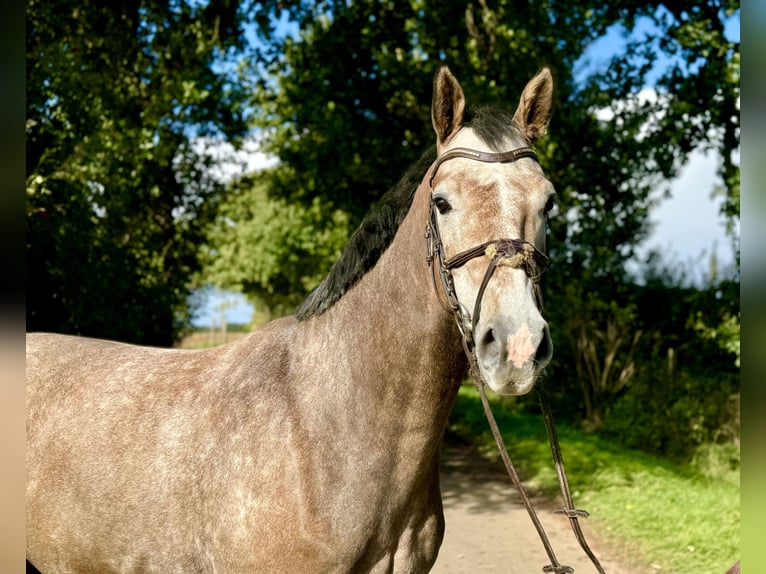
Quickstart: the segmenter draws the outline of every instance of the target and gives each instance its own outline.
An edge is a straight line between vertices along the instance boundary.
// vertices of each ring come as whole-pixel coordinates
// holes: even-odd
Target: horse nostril
[[[485,333],[481,339],[480,344],[484,351],[490,353],[495,354],[499,352],[499,344],[498,344],[494,333],[494,329],[490,328]]]
[[[543,336],[537,349],[535,355],[535,361],[541,366],[545,366],[549,362],[552,357],[553,353],[552,342],[551,344],[550,336],[546,328],[543,331]]]

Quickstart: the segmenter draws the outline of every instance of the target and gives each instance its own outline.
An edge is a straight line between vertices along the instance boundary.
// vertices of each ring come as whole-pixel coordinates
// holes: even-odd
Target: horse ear
[[[433,84],[433,95],[431,112],[432,122],[437,138],[437,145],[442,146],[462,127],[465,107],[465,99],[463,91],[459,83],[446,65],[442,65],[435,73]]]
[[[551,113],[553,90],[553,82],[550,70],[546,67],[541,70],[531,79],[522,92],[518,107],[513,117],[514,121],[530,141],[534,141],[545,134],[550,119]]]

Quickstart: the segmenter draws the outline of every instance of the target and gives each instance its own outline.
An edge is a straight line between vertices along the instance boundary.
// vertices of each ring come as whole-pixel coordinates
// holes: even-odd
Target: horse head
[[[464,93],[458,82],[445,65],[435,74],[432,108],[432,121],[437,141],[437,159],[430,172],[431,208],[429,227],[434,273],[440,273],[444,292],[456,316],[470,360],[486,383],[497,393],[516,395],[527,393],[551,358],[553,349],[548,326],[543,317],[539,280],[547,266],[546,247],[546,222],[555,204],[555,188],[544,174],[530,145],[545,132],[550,117],[553,85],[549,69],[543,69],[525,86],[514,116],[497,110],[478,109],[474,115],[466,113]]]

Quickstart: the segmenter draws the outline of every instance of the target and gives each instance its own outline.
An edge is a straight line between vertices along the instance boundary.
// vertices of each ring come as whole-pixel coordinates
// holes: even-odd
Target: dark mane
[[[374,266],[392,241],[401,223],[409,210],[416,190],[436,156],[434,145],[415,163],[410,167],[400,181],[383,196],[375,208],[362,222],[360,226],[351,236],[341,255],[332,267],[328,274],[297,308],[294,314],[297,319],[301,321],[322,313],[332,306]],[[495,107],[480,107],[464,117],[464,127],[471,127],[486,144],[498,152],[511,131],[515,132],[520,138],[524,139],[512,120],[512,115]]]
[[[338,300],[370,270],[391,243],[399,227],[409,210],[416,190],[436,156],[435,146],[432,146],[421,158],[408,169],[400,181],[383,195],[373,211],[365,217],[361,224],[351,236],[341,255],[332,267],[328,274],[297,308],[294,314],[299,320],[304,320],[324,312]]]

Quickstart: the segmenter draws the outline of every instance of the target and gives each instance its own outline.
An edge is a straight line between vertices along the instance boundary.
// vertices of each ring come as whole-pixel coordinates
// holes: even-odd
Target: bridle
[[[478,324],[483,296],[486,288],[494,272],[498,265],[524,269],[533,284],[537,305],[542,311],[542,291],[540,287],[540,279],[549,266],[549,258],[530,242],[520,239],[494,239],[468,249],[446,259],[438,224],[437,206],[431,195],[429,219],[426,230],[427,258],[435,291],[439,294],[435,278],[438,271],[448,307],[454,314],[468,358],[475,357],[473,335]],[[455,291],[452,271],[461,267],[471,260],[487,255],[490,259],[477,295],[472,315],[460,302]],[[428,185],[433,189],[433,181],[440,165],[446,161],[457,158],[465,158],[488,163],[509,163],[524,158],[530,158],[538,161],[537,156],[531,148],[523,147],[506,152],[492,153],[478,151],[467,148],[454,148],[437,159],[431,172]]]
[[[550,265],[549,257],[527,240],[505,238],[490,240],[447,258],[439,229],[436,202],[431,194],[429,214],[425,235],[427,253],[426,257],[437,297],[446,299],[446,307],[453,314],[469,364],[469,370],[481,397],[483,408],[507,471],[522,500],[542,542],[551,563],[543,567],[543,571],[558,574],[574,573],[574,568],[559,563],[548,538],[524,489],[506,448],[485,393],[485,383],[479,369],[475,348],[474,334],[479,320],[484,292],[498,265],[523,269],[532,283],[538,308],[542,311],[542,291],[539,280]],[[566,515],[579,543],[600,574],[606,573],[585,540],[578,518],[587,518],[588,512],[574,508],[557,436],[545,390],[538,381],[537,390],[565,507],[555,512]],[[478,291],[472,314],[457,298],[452,272],[472,260],[487,255],[489,261]],[[441,164],[451,159],[464,158],[487,163],[511,163],[527,157],[539,163],[536,153],[530,147],[522,147],[506,152],[492,153],[463,148],[449,150],[435,161],[429,180],[429,187],[433,190],[433,181]],[[438,273],[442,288],[440,292],[435,279]]]

